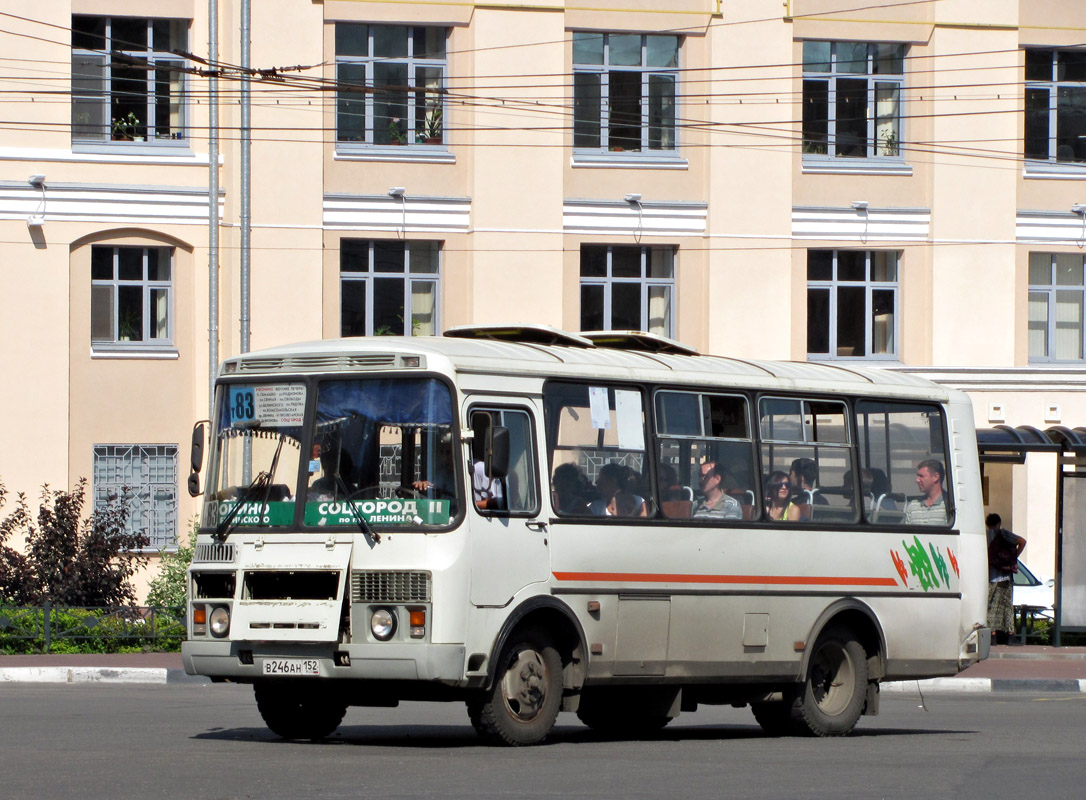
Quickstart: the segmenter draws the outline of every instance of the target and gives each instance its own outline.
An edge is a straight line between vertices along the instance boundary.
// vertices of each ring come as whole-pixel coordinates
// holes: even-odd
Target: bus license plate
[[[286,658],[284,659],[263,659],[261,667],[262,674],[278,676],[316,676],[320,675],[318,659],[304,659]]]

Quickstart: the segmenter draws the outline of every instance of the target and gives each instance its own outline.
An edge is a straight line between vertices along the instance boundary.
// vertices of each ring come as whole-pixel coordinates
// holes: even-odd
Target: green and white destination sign
[[[293,525],[295,504],[291,501],[282,501],[263,503],[259,501],[251,501],[243,504],[231,521],[232,526],[273,526],[278,527]],[[208,525],[214,526],[228,517],[237,504],[233,499],[216,503],[209,503],[207,507]]]
[[[444,525],[449,523],[451,503],[448,499],[393,499],[356,500],[352,503],[345,501],[332,501],[310,502],[306,504],[304,519],[306,525],[317,526],[338,526],[358,524],[354,509],[371,525]]]

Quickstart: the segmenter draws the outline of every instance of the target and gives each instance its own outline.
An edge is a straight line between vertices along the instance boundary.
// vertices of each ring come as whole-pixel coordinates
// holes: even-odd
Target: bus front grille
[[[423,571],[395,571],[362,570],[352,572],[352,602],[357,603],[424,603],[430,601],[431,573]]]
[[[235,559],[234,552],[234,545],[231,543],[216,543],[212,544],[198,544],[195,550],[193,561],[201,563],[233,563]]]

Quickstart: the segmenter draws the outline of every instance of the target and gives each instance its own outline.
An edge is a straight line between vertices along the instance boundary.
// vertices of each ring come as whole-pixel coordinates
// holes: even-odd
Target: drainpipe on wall
[[[208,222],[209,230],[209,385],[209,408],[208,419],[214,419],[214,388],[219,356],[218,352],[219,336],[218,324],[219,306],[219,230],[218,207],[219,184],[218,85],[217,67],[218,61],[218,0],[209,0],[208,9],[209,26],[208,45],[208,57],[211,67],[209,78],[209,185],[209,206]]]
[[[250,66],[251,0],[241,0],[241,57],[242,75],[241,79],[240,186],[240,326],[240,353],[247,353],[250,349],[250,280],[251,194],[251,95]]]

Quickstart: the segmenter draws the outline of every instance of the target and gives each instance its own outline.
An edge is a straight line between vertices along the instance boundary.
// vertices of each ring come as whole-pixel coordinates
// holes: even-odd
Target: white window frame
[[[402,271],[377,271],[374,265],[376,243],[388,243],[388,240],[364,239],[346,239],[341,241],[340,272],[340,327],[342,336],[400,335],[374,332],[374,282],[382,280],[400,280],[403,286],[404,336],[412,336],[413,325],[407,325],[405,320],[413,320],[414,315],[411,303],[413,285],[417,283],[433,283],[434,308],[431,329],[435,334],[440,331],[442,248],[442,241],[404,241],[404,263]],[[365,308],[365,333],[345,331],[343,327],[343,310],[342,287],[348,282],[360,282],[366,285]],[[343,246],[346,242],[367,244],[367,270],[344,270]],[[433,246],[437,262],[435,271],[413,271],[411,267],[411,247],[417,245],[427,244]]]
[[[829,280],[807,278],[808,299],[812,290],[829,290],[828,326],[828,353],[807,352],[807,359],[813,361],[838,360],[866,361],[870,360],[899,361],[898,349],[900,338],[899,331],[901,314],[900,309],[901,251],[886,251],[864,250],[865,276],[863,281],[839,280],[838,275],[838,255],[842,250],[828,250],[817,248],[808,251],[808,255],[815,250],[832,253],[832,276]],[[864,341],[865,354],[849,356],[838,355],[837,321],[839,317],[838,300],[838,289],[848,287],[864,287],[865,336]],[[891,353],[872,353],[873,337],[872,307],[874,291],[893,291],[893,324]],[[872,255],[878,252],[893,253],[896,279],[892,281],[877,281],[872,279]],[[808,317],[807,323],[809,332],[811,321]]]
[[[95,510],[101,509],[111,502],[120,500],[128,505],[129,515],[126,521],[126,529],[130,532],[145,531],[150,541],[144,552],[175,550],[177,546],[179,481],[177,444],[94,444],[93,449],[93,493]]]
[[[629,247],[622,245],[605,245],[583,244],[580,249],[582,262],[588,249],[606,249],[606,268],[604,276],[580,276],[581,300],[583,305],[583,289],[587,286],[603,286],[603,305],[602,314],[604,321],[613,323],[613,293],[615,285],[640,285],[640,330],[653,332],[674,339],[676,314],[676,281],[678,248],[673,246],[640,246],[640,277],[618,277],[613,275],[613,255],[615,247]],[[650,331],[650,287],[664,287],[668,289],[668,306],[667,331]],[[671,274],[669,278],[654,278],[649,276],[650,259],[652,250],[670,252]],[[584,310],[582,304],[581,313],[582,321]],[[606,323],[603,329],[611,329]]]
[[[389,155],[402,156],[407,150],[416,154],[441,153],[448,151],[447,110],[445,96],[448,74],[448,28],[440,26],[397,26],[352,22],[336,22],[336,30],[348,27],[365,28],[368,54],[363,56],[335,53],[336,86],[359,85],[360,91],[348,92],[340,88],[336,95],[335,132],[337,152],[388,151]],[[375,133],[376,114],[375,65],[404,64],[407,70],[406,112],[402,120],[403,130],[396,129],[404,138],[401,144],[378,142]],[[380,28],[404,28],[407,54],[401,57],[375,57],[374,30]],[[429,58],[414,55],[415,31],[423,28],[440,30],[445,44],[443,57]],[[359,139],[340,139],[344,135],[340,123],[341,114],[349,113],[345,105],[359,100],[363,103],[364,113],[363,137]],[[427,94],[425,87],[418,87],[418,74],[420,69],[435,69],[441,71],[436,104],[428,94],[423,101],[427,109],[419,121],[418,96]],[[349,68],[362,69],[364,76],[361,84],[342,75]],[[440,127],[440,137],[429,136],[431,120]]]
[[[1028,168],[1046,168],[1062,171],[1081,171],[1086,169],[1086,113],[1083,118],[1082,128],[1077,138],[1082,139],[1083,159],[1060,158],[1060,138],[1058,106],[1060,90],[1078,90],[1086,95],[1086,81],[1059,80],[1060,56],[1075,52],[1086,58],[1086,51],[1066,48],[1030,48],[1025,51],[1026,75],[1025,83],[1023,152]],[[1048,96],[1047,133],[1047,156],[1042,158],[1028,152],[1029,148],[1028,142],[1030,118],[1029,99],[1030,93],[1045,92]],[[1029,77],[1030,53],[1035,54],[1050,53],[1049,76],[1046,80]]]
[[[1033,354],[1032,341],[1028,345],[1030,363],[1055,363],[1082,364],[1086,359],[1086,280],[1086,257],[1076,254],[1030,252],[1030,272],[1032,273],[1035,261],[1047,256],[1049,260],[1049,281],[1043,284],[1033,282],[1031,274],[1028,289],[1028,302],[1032,304],[1043,297],[1046,304],[1045,337],[1045,352],[1042,356]],[[1055,357],[1055,344],[1061,320],[1058,318],[1059,306],[1057,299],[1057,293],[1065,293],[1078,296],[1079,316],[1077,323],[1079,330],[1078,357],[1069,359]],[[1076,284],[1057,283],[1057,258],[1073,258],[1080,262],[1084,277],[1083,282]],[[1035,328],[1027,313],[1027,323],[1030,334]]]
[[[174,249],[166,246],[122,245],[91,245],[91,342],[93,350],[139,351],[173,349],[174,335],[174,283],[176,272]],[[141,339],[125,339],[121,329],[120,289],[138,287],[141,291]],[[111,299],[111,330],[109,338],[94,338],[93,327],[95,298],[103,290],[109,290]],[[119,263],[121,250],[140,250],[141,254],[142,273],[140,279],[121,279]],[[155,292],[166,292],[166,337],[155,336],[152,324],[152,298]],[[148,271],[148,254],[149,250],[158,250],[161,258],[167,258],[170,278],[166,280],[150,279]],[[111,250],[112,278],[94,278],[94,252],[103,250]]]
[[[901,43],[821,41],[803,41],[802,82],[802,109],[801,117],[805,117],[808,104],[807,83],[811,81],[822,81],[826,83],[826,113],[827,129],[823,152],[817,152],[823,145],[808,140],[805,120],[801,118],[802,156],[804,163],[862,164],[869,161],[891,164],[903,164],[904,119],[901,110],[904,102],[906,45]],[[836,111],[838,83],[843,80],[862,80],[866,82],[866,129],[863,155],[850,155],[838,152]],[[877,137],[879,91],[880,85],[891,85],[896,88],[896,110],[893,119],[896,128],[893,140]],[[864,73],[840,71],[837,48],[843,45],[864,45],[866,49],[866,67]],[[807,53],[808,45],[829,44],[830,58],[827,71],[808,70]],[[888,56],[902,61],[902,72],[881,74],[875,71],[880,59],[879,48],[899,48],[898,56]]]
[[[598,146],[586,147],[577,145],[576,95],[577,91],[574,87],[574,126],[573,141],[575,157],[582,160],[589,156],[610,159],[677,159],[680,147],[678,109],[681,103],[680,89],[682,37],[674,34],[641,34],[641,59],[639,65],[625,65],[611,64],[611,36],[639,35],[615,32],[584,31],[572,33],[576,55],[576,41],[582,38],[603,38],[603,50],[602,63],[596,64],[573,62],[574,86],[578,75],[598,75],[600,96]],[[613,150],[609,140],[610,126],[610,74],[616,72],[638,73],[641,77],[640,112],[640,148],[636,150]],[[665,76],[672,80],[674,88],[671,126],[659,126],[670,132],[671,146],[651,148],[650,83],[653,76]],[[664,36],[675,39],[675,66],[648,66],[648,38]]]
[[[186,60],[170,52],[154,50],[154,27],[157,22],[184,27],[180,49],[187,49],[189,21],[181,19],[138,18],[146,24],[146,47],[141,49],[124,47],[113,39],[114,16],[75,14],[72,19],[74,30],[76,17],[90,17],[104,20],[105,32],[102,49],[90,49],[72,45],[71,137],[74,148],[86,152],[105,146],[111,152],[118,148],[133,150],[172,147],[188,148],[187,104],[188,82],[183,74],[179,79],[177,102],[180,121],[176,129],[159,136],[157,132],[158,125],[155,86],[156,67],[182,70],[188,67]],[[113,61],[114,57],[139,59],[147,62],[147,83],[144,94],[144,117],[138,118],[140,126],[134,130],[125,126],[124,121],[113,118]],[[94,135],[77,130],[77,103],[101,103],[102,120],[109,120],[108,128]],[[82,91],[76,81],[78,61],[96,61],[101,67],[101,88]],[[86,79],[93,81],[97,76],[88,73]],[[73,43],[78,34],[73,31]]]

